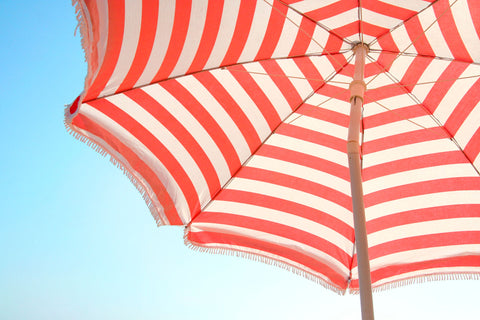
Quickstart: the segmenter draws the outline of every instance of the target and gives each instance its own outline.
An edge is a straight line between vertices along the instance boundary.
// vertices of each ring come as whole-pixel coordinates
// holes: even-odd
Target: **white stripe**
[[[176,65],[169,77],[172,77],[185,74],[189,69],[198,50],[202,50],[199,46],[205,25],[205,21],[207,12],[208,2],[204,0],[191,1],[192,4],[188,29],[183,48]]]
[[[462,41],[473,60],[480,63],[480,39],[478,34],[473,23],[472,19],[478,19],[478,17],[471,17],[472,14],[469,9],[467,1],[459,1],[452,6],[452,12],[455,22],[455,24],[462,39]]]
[[[365,181],[363,185],[365,195],[384,189],[392,188],[398,186],[427,181],[431,181],[441,179],[468,177],[475,177],[479,175],[476,172],[472,167],[470,163],[462,163],[460,164],[453,164],[430,167],[406,171],[379,177],[371,180]]]
[[[430,25],[430,29],[425,32],[425,35],[428,41],[436,56],[445,57],[453,57],[452,53],[451,53],[446,41],[440,28],[438,21],[437,21],[431,25],[431,23],[437,19],[437,18],[431,6],[430,8],[424,11],[418,16],[423,30],[426,30]]]
[[[389,16],[385,15],[363,8],[362,11],[362,20],[368,23],[371,23],[379,27],[384,27],[382,28],[390,29],[395,26],[402,22],[402,20]]]
[[[319,22],[324,25],[331,29],[335,29],[343,26],[350,23],[354,22],[358,20],[358,11],[357,7],[352,9],[348,10],[334,16],[321,20]]]
[[[351,255],[353,251],[353,242],[341,234],[321,224],[306,218],[285,212],[250,204],[219,200],[214,200],[208,207],[206,211],[230,214],[263,220],[269,223],[276,223],[300,230],[311,234],[321,238],[331,243],[349,255]],[[251,230],[255,230],[254,225]]]
[[[286,76],[290,77],[289,80],[293,85],[303,100],[311,93],[313,89],[310,84],[306,79],[297,79],[300,78],[305,78],[306,76],[301,71],[293,59],[280,59],[276,61],[285,74]],[[293,77],[299,77],[297,78],[291,78]]]
[[[159,6],[156,33],[151,53],[142,75],[134,86],[140,86],[151,82],[162,64],[164,58],[170,41],[174,22],[175,12],[175,1],[162,1]]]
[[[182,222],[186,222],[190,221],[190,211],[186,199],[179,186],[171,174],[151,151],[139,140],[135,138],[132,134],[110,118],[96,109],[85,103],[82,106],[82,114],[96,122],[102,126],[106,130],[116,137],[120,137],[124,144],[142,160],[156,175],[164,185],[168,193],[172,199]]]
[[[288,56],[295,42],[298,33],[303,32],[299,28],[303,17],[296,12],[289,9],[287,12],[287,18],[285,19],[281,34],[274,51],[271,57],[284,57]]]
[[[271,5],[262,1],[258,1],[256,5],[254,16],[250,28],[249,34],[246,42],[242,52],[239,59],[239,62],[253,61],[257,54],[263,41],[268,26],[270,15],[272,9]]]
[[[215,70],[210,72],[221,84],[227,91],[247,117],[262,141],[271,133],[271,130],[259,108],[244,89],[237,81],[231,73],[242,72],[242,71]]]
[[[400,56],[397,56],[396,61],[395,59],[389,70],[389,73],[393,75],[399,82],[402,82],[402,80],[404,76],[409,70],[410,65],[415,61],[416,57],[415,57],[404,55]],[[376,62],[379,59],[375,59]],[[383,83],[385,84],[383,85],[387,84],[389,83]],[[390,82],[392,82],[391,79]]]
[[[118,88],[128,73],[132,65],[136,52],[140,35],[141,23],[142,3],[135,0],[125,0],[125,11],[126,13],[124,23],[124,31],[120,53],[114,70],[105,87],[102,91],[99,96],[103,96],[113,94]]]
[[[434,59],[429,64],[417,82],[419,83],[435,81],[438,80],[441,75],[449,65],[451,61],[446,61],[442,60]],[[430,92],[434,85],[435,84],[425,84],[421,85],[417,85],[413,88],[412,92],[420,101],[424,101],[424,100]]]
[[[315,106],[319,106],[324,109],[332,111],[343,114],[349,116],[350,112],[350,103],[346,102],[347,101],[340,100],[316,93],[305,102],[306,103]]]
[[[396,240],[427,235],[432,235],[445,233],[460,232],[476,231],[480,230],[480,217],[476,218],[453,218],[438,220],[427,221],[398,226],[382,230],[374,233],[368,234],[368,241],[369,247],[371,247]]]
[[[466,79],[455,81],[439,104],[435,110],[434,115],[441,121],[439,122],[445,123],[448,119],[457,106],[461,108],[463,106],[458,106],[460,101],[465,95],[471,87],[479,78],[472,78],[470,79]]]
[[[303,153],[323,159],[343,166],[348,168],[348,158],[346,153],[317,144],[306,141],[299,139],[287,136],[278,134],[274,134],[266,140],[265,144],[279,147]]]
[[[370,116],[386,112],[397,109],[406,107],[407,106],[411,106],[417,104],[406,94],[396,96],[378,100],[375,102],[366,103],[364,106],[363,117],[366,118]],[[406,118],[398,118],[401,120]],[[420,105],[418,108],[421,109]],[[426,114],[426,111],[423,112]]]
[[[338,273],[342,274],[346,277],[349,273],[349,269],[347,267],[331,256],[322,251],[312,247],[306,244],[291,240],[291,239],[263,232],[236,226],[208,223],[195,223],[194,229],[191,226],[191,232],[198,232],[197,230],[212,232],[220,232],[226,234],[237,235],[254,239],[269,242],[278,246],[282,246],[294,250],[301,252],[327,265]],[[218,244],[222,246],[227,246],[224,244]],[[306,269],[303,265],[301,269]],[[280,259],[284,260],[285,258]]]
[[[241,162],[245,161],[250,155],[250,149],[243,135],[235,123],[224,109],[210,93],[197,79],[192,76],[186,76],[177,79],[177,81],[187,89],[216,121],[230,140],[236,151],[239,157]]]
[[[247,166],[277,172],[323,185],[327,187],[345,194],[345,195],[350,196],[351,192],[350,187],[350,182],[338,177],[322,171],[290,162],[257,155],[252,157],[248,162]]]
[[[348,129],[349,128],[330,122],[303,115],[295,120],[291,124],[299,127],[329,135],[330,136],[345,140],[347,139]]]
[[[254,62],[256,63],[252,63],[244,65],[245,69],[250,72],[257,72],[262,74],[256,74],[254,73],[250,74],[255,81],[261,89],[271,103],[275,109],[280,118],[283,119],[291,113],[292,109],[287,101],[284,96],[283,93],[277,86],[270,76],[264,75],[267,73],[260,63]]]
[[[353,226],[353,219],[352,212],[333,202],[309,193],[286,187],[270,183],[254,180],[235,177],[228,186],[227,189],[244,191],[248,192],[252,192],[263,195],[274,197],[307,206],[326,213],[342,221],[351,226]]]
[[[409,10],[418,12],[422,10],[430,4],[420,1],[403,1],[399,2],[398,0],[380,0],[381,2],[392,5],[393,6],[400,7]],[[396,8],[391,8],[394,9]]]
[[[463,148],[470,142],[470,140],[479,128],[480,120],[480,102],[478,102],[474,109],[470,113],[460,127],[455,136],[456,139]]]
[[[408,48],[407,52],[412,53],[417,53],[415,47],[411,44],[413,40],[414,39],[410,39],[410,37],[404,25],[401,25],[401,26],[397,28],[391,32],[391,35],[398,49],[402,52],[408,47]]]
[[[228,0],[230,1],[225,1],[220,24],[216,40],[204,69],[208,69],[220,66],[228,50],[230,44],[233,39],[233,36],[236,25],[240,4],[240,0]]]
[[[428,128],[436,127],[438,126],[433,120],[430,116],[426,116],[411,118],[407,119],[411,121],[402,120],[401,115],[396,115],[400,118],[397,121],[374,127],[365,129],[365,142],[370,141],[400,134],[422,130],[425,130],[421,126]]]
[[[450,151],[454,151],[458,150],[455,144],[448,139],[439,139],[437,140],[431,140],[423,142],[411,144],[379,151],[372,153],[364,154],[363,161],[363,167],[366,168],[376,165],[407,158]]]
[[[122,94],[118,94],[105,99],[118,106],[121,106],[121,109],[129,115],[147,130],[171,152],[182,168],[183,168],[193,184],[200,201],[201,207],[210,200],[208,185],[198,165],[184,146],[177,139],[174,134],[168,130],[165,126],[134,101]]]
[[[311,35],[311,40],[306,53],[309,54],[319,53],[323,52],[325,48],[324,47],[328,40],[330,34],[325,30],[319,26],[315,26],[315,28],[312,37]]]
[[[337,2],[340,0],[322,0],[321,5],[318,0],[305,0],[303,1],[299,1],[301,2],[291,4],[290,6],[299,11],[303,13],[305,13],[328,6],[329,5]]]
[[[381,217],[397,213],[402,212],[427,208],[432,208],[452,205],[465,204],[480,204],[480,190],[463,190],[461,191],[455,191],[441,192],[397,199],[365,208],[367,220],[369,221]]]
[[[174,117],[177,119],[181,119],[182,125],[189,131],[205,152],[213,165],[219,178],[221,185],[227,182],[231,177],[228,165],[221,151],[213,139],[198,120],[179,102],[167,91],[162,87],[158,85],[152,85],[142,88],[142,89],[154,99],[157,101],[161,101],[162,106]]]

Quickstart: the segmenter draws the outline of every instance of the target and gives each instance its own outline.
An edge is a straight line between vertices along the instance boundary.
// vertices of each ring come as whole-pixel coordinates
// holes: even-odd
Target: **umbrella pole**
[[[368,251],[368,247],[364,204],[361,171],[359,134],[362,114],[363,97],[366,87],[363,80],[364,74],[365,57],[368,49],[365,45],[359,44],[354,48],[355,56],[355,71],[352,83],[350,84],[351,98],[350,96],[351,106],[350,119],[348,135],[347,149],[349,165],[354,219],[355,241],[357,255],[357,259],[362,317],[363,320],[374,320],[370,270]]]

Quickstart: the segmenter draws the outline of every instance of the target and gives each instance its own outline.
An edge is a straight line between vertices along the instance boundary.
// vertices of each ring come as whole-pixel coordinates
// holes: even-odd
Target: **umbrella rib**
[[[416,57],[427,58],[437,60],[448,61],[452,62],[453,61],[461,63],[466,63],[470,65],[480,65],[480,62],[471,61],[467,61],[453,58],[446,57],[434,56],[423,55],[418,53],[404,52],[399,52],[387,50],[379,49],[370,49],[370,52],[380,53],[384,52],[403,56],[412,57]]]
[[[320,44],[314,37],[310,35],[295,22],[285,14],[284,14],[276,8],[270,3],[266,0],[262,0],[266,3],[272,7],[272,9],[277,11],[277,13],[283,16],[294,25],[309,38],[316,44],[328,55],[341,67],[342,67],[342,63],[335,59],[331,53],[325,49],[325,47]],[[290,6],[279,0],[273,0],[279,2],[284,5],[298,14],[302,16],[306,16],[300,12],[290,7]],[[324,28],[326,31],[330,32],[330,31]],[[321,26],[320,24],[316,23],[317,25]]]
[[[363,26],[363,21],[362,8],[362,4],[361,0],[358,0],[358,14],[359,24],[360,42],[363,43],[364,43]]]
[[[231,71],[247,73],[252,74],[263,75],[267,75],[273,77],[282,77],[294,79],[308,80],[315,81],[325,81],[324,79],[318,78],[312,78],[297,76],[292,76],[281,74],[271,74],[264,72],[259,72],[229,68],[225,68],[226,70]],[[344,84],[348,85],[349,83],[348,82],[340,81],[335,81],[331,80],[327,82],[331,82],[330,83]]]
[[[429,8],[437,2],[440,0],[435,0],[424,8],[405,20],[401,22],[392,28],[388,30],[384,33],[378,36],[371,41],[368,45],[371,46],[379,41],[377,40],[387,35],[397,29],[408,21],[412,19],[413,17],[417,16]],[[372,51],[374,50],[369,50]]]
[[[388,72],[388,70],[398,58],[399,57],[404,53],[417,41],[435,24],[436,24],[441,17],[450,9],[451,9],[454,4],[459,0],[455,0],[452,4],[439,15],[428,27],[423,30],[423,33],[419,35],[401,52],[392,60],[388,66],[384,67],[383,66],[383,71]],[[379,73],[376,75],[371,79],[367,82],[367,86],[378,77],[381,73]]]

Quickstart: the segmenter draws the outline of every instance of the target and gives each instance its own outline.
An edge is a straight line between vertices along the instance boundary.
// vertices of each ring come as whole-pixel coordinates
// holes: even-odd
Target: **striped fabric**
[[[361,0],[302,0],[168,0],[86,0],[75,2],[88,68],[84,92],[66,111],[66,123],[75,136],[111,156],[114,163],[121,167],[142,194],[158,225],[186,225],[185,243],[197,249],[225,253],[236,253],[291,269],[340,293],[359,290],[346,143],[350,113],[349,86],[354,72],[352,46],[363,41],[370,46],[365,68],[366,90],[362,123],[362,173],[373,288],[385,288],[416,280],[463,276],[478,277],[480,268],[480,3],[475,0]]]

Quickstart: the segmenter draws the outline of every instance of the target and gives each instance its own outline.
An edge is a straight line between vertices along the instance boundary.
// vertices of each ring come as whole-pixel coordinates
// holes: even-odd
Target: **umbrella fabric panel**
[[[228,69],[207,71],[178,79],[174,79],[100,99],[83,103],[80,108],[69,108],[76,112],[68,116],[73,129],[110,153],[125,170],[143,193],[158,224],[187,224],[212,198],[274,129],[318,87],[324,83],[322,79],[336,70],[327,68],[320,73],[311,67],[327,58],[315,57],[304,57],[290,60],[266,61],[236,66]]]
[[[327,1],[319,3],[314,1],[294,1],[283,1],[289,3],[291,7],[321,25],[332,33],[336,35],[341,39],[351,44],[361,41],[366,43],[370,43],[378,37],[388,32],[410,18],[430,5],[430,1],[417,0],[403,1],[365,0],[361,2],[361,11],[358,10],[359,2],[355,0],[339,1]]]
[[[216,252],[238,251],[241,256],[250,257],[290,268],[338,292],[344,292],[348,286],[354,246],[354,237],[347,157],[345,148],[348,119],[349,103],[324,95],[332,91],[327,84],[310,98],[273,133],[213,201],[194,219],[187,229],[186,240],[188,244],[200,249]]]
[[[76,1],[83,41],[89,68],[82,100],[87,101],[166,79],[203,70],[240,63],[267,59],[320,53],[326,51],[333,53],[350,48],[338,38],[279,1],[177,1],[146,1],[123,1],[104,0],[100,1]]]

